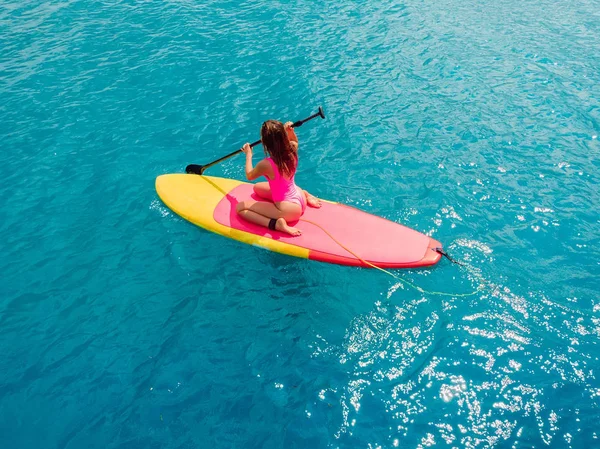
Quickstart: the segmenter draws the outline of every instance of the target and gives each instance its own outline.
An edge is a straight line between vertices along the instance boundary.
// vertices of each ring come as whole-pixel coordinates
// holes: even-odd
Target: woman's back
[[[295,183],[295,168],[290,177],[286,177],[281,174],[277,165],[273,159],[270,157],[266,159],[270,164],[273,170],[274,175],[272,179],[267,178],[274,202],[288,201],[297,202],[292,200],[299,198],[299,190]]]

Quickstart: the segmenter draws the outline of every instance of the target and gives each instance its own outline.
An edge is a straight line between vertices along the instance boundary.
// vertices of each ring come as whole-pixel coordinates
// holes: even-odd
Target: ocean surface
[[[6,1],[0,4],[0,448],[544,448],[600,448],[600,8],[597,1],[439,0],[304,1]],[[328,119],[309,122],[298,131],[302,151],[297,183],[317,196],[349,204],[434,236],[464,267],[442,260],[434,269],[394,271],[423,292],[378,271],[329,265],[275,254],[206,232],[173,214],[158,199],[153,183],[160,174],[182,172],[189,163],[205,164],[257,139],[263,119],[297,120],[312,114],[322,104]],[[206,174],[244,179],[242,156],[212,167]]]

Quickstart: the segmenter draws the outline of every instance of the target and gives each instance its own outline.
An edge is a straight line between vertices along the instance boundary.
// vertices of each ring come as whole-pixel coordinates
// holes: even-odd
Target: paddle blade
[[[318,112],[321,118],[324,119],[325,119],[324,111],[323,110],[321,106],[319,106],[319,110]]]
[[[203,165],[191,164],[187,166],[185,171],[189,174],[193,174],[202,175],[203,173]]]

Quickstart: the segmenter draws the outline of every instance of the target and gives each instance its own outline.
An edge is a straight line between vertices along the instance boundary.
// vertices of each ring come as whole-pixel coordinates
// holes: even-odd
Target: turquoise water
[[[0,355],[0,447],[5,448],[389,448],[461,448],[600,447],[599,335],[600,208],[600,12],[597,2],[444,1],[297,2],[167,2],[11,1],[0,5]],[[211,234],[178,218],[161,204],[154,190],[154,177],[211,161],[256,138],[263,119],[297,120],[323,106],[328,118],[300,128],[302,158],[297,183],[317,195],[353,205],[435,236],[465,268],[442,261],[435,269],[400,271],[402,278],[427,290],[476,295],[447,297],[417,291],[377,271],[327,265],[274,254]],[[212,175],[243,179],[242,157],[209,169]]]

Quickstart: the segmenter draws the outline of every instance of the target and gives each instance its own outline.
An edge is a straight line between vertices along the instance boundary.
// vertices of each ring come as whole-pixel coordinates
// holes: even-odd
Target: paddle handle
[[[302,126],[305,122],[309,121],[319,116],[324,120],[325,116],[322,107],[319,106],[318,112],[305,119],[301,120],[298,121],[293,123],[292,126],[294,128]]]

